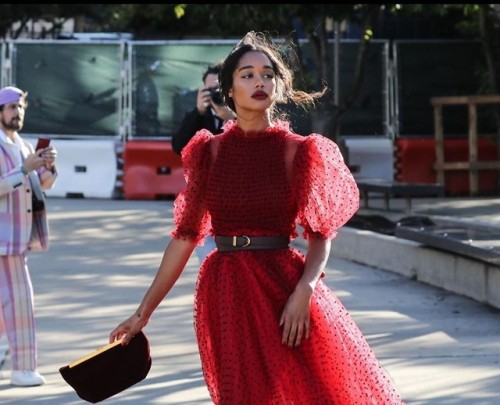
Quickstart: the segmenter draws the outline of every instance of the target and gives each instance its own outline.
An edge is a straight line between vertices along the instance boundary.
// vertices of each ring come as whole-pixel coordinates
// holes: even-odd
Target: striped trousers
[[[32,284],[27,265],[27,257],[25,253],[20,255],[6,256],[0,256],[0,306],[1,310],[0,325],[0,335],[6,333],[10,345],[12,370],[36,370],[37,352],[35,332],[34,309],[34,297]]]

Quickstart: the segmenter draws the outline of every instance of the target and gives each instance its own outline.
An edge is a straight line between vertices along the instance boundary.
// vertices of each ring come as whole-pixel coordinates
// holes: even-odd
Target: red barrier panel
[[[183,173],[182,163],[179,155],[173,152],[170,141],[129,141],[125,144],[123,157],[124,161],[123,188],[125,199],[172,199],[185,189],[186,185]]]
[[[407,182],[436,183],[437,175],[433,167],[436,162],[435,140],[430,138],[397,138],[396,143],[395,162],[396,180]],[[447,195],[469,195],[469,170],[447,170],[445,174],[445,190]],[[469,158],[468,139],[445,139],[444,144],[444,162],[467,162]],[[479,192],[485,194],[496,192],[498,175],[498,170],[480,170],[479,175]],[[490,139],[478,139],[478,161],[490,161],[497,160],[496,146]]]

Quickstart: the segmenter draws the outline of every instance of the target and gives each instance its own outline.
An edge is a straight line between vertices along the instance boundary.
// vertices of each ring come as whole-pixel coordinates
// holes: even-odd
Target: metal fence
[[[121,40],[18,40],[1,43],[0,78],[2,86],[15,85],[29,92],[29,109],[22,135],[33,140],[42,135],[50,137],[61,152],[59,162],[61,175],[57,185],[48,195],[58,196],[113,197],[133,186],[125,184],[132,176],[135,162],[124,162],[127,149],[147,148],[140,153],[150,154],[147,146],[158,152],[157,160],[164,160],[167,152],[163,151],[186,111],[194,108],[197,88],[202,84],[202,74],[208,65],[221,61],[235,45],[236,40],[144,41]],[[350,162],[361,167],[359,175],[392,178],[395,139],[407,137],[433,138],[433,114],[429,98],[439,96],[480,94],[484,80],[484,61],[480,43],[471,41],[376,41],[371,42],[368,50],[363,80],[354,104],[342,118],[340,134],[346,139]],[[327,57],[339,56],[339,72],[328,71],[332,83],[339,82],[339,101],[343,100],[353,87],[359,42],[343,39],[336,50],[332,40]],[[150,181],[141,171],[140,182],[152,195],[172,193],[165,183],[182,180],[182,173],[167,177],[163,162],[157,167],[151,167]],[[455,137],[461,132],[467,136],[467,114],[449,109],[444,117],[448,134]],[[288,107],[293,129],[300,134],[309,134],[312,128],[310,116],[302,110]],[[305,66],[304,75],[312,74],[316,68],[312,46],[306,41],[300,44]],[[493,122],[490,111],[480,111],[479,131],[490,130]],[[129,195],[140,195],[134,190]]]
[[[137,138],[158,139],[169,139],[186,110],[193,108],[197,89],[201,82],[202,73],[208,65],[222,60],[235,44],[235,40],[127,41],[36,40],[18,40],[2,43],[1,86],[13,84],[29,92],[30,113],[25,124],[24,133],[43,134],[58,137],[117,137],[124,140]],[[480,43],[471,41],[372,41],[369,48],[363,82],[354,104],[341,120],[341,135],[371,135],[388,136],[392,139],[401,135],[432,135],[433,116],[429,101],[431,97],[440,96],[477,94],[481,91],[485,66]],[[344,40],[340,42],[339,87],[340,101],[352,88],[359,42],[351,40]],[[307,73],[316,69],[311,48],[307,41],[300,43]],[[302,114],[291,118],[299,132],[307,132],[310,128],[308,116]],[[467,118],[450,111],[451,132],[457,133]],[[491,128],[491,120],[483,119],[481,125],[487,129]],[[333,58],[333,41],[328,57]],[[333,80],[334,72],[328,72],[329,77]]]

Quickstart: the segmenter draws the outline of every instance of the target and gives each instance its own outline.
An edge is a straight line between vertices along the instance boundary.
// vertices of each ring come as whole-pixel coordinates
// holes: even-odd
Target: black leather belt
[[[289,237],[279,236],[259,237],[255,236],[215,236],[215,242],[218,250],[222,252],[242,250],[278,249],[287,248],[290,242]]]

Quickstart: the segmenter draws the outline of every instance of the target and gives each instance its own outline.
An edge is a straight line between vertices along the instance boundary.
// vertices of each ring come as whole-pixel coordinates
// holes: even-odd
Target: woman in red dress
[[[195,291],[195,327],[204,377],[214,404],[277,405],[293,404],[390,405],[403,403],[388,376],[374,355],[363,335],[337,297],[322,281],[332,239],[359,207],[359,193],[354,179],[334,142],[318,134],[303,136],[295,134],[287,123],[273,116],[275,103],[290,101],[300,104],[311,104],[324,93],[307,93],[293,89],[293,71],[283,62],[277,47],[263,34],[249,32],[225,59],[220,76],[221,89],[227,103],[237,115],[236,121],[227,123],[222,134],[215,136],[206,130],[199,131],[181,153],[188,187],[175,201],[174,210],[175,227],[156,276],[136,312],[110,332],[110,342],[122,337],[124,345],[147,324],[153,312],[176,282],[196,245],[209,233],[215,236],[217,248],[205,258],[200,269]],[[290,247],[288,242],[298,236],[297,225],[301,227],[308,243],[307,254]]]

